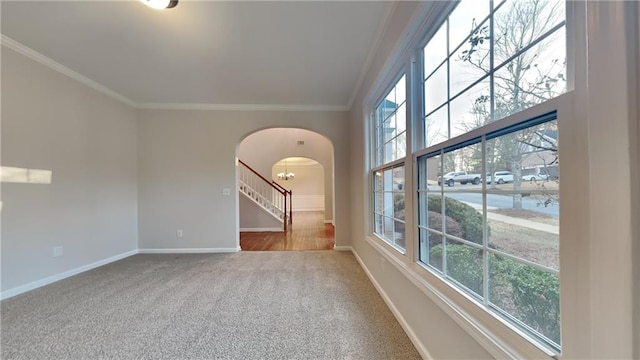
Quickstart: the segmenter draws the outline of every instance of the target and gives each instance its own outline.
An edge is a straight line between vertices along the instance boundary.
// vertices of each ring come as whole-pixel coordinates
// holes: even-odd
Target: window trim
[[[555,358],[559,352],[490,311],[484,310],[484,304],[477,299],[451,284],[439,274],[416,259],[410,266],[403,264],[397,268],[410,278],[415,277],[416,281],[412,280],[428,296],[437,304],[490,353],[498,358]],[[487,133],[493,133],[524,121],[556,111],[558,119],[565,118],[571,116],[574,92],[568,92],[559,96],[515,114],[513,114],[467,133],[438,144],[437,148],[450,148],[461,142],[468,143]],[[417,158],[426,155],[435,153],[435,146],[412,153],[412,162],[417,165]],[[415,204],[418,192],[412,189]],[[561,294],[561,309],[564,308]],[[562,255],[560,259],[562,268]]]
[[[411,210],[407,217],[407,254],[400,254],[384,241],[372,235],[373,224],[369,223],[372,218],[372,180],[367,180],[365,211],[365,241],[380,253],[387,260],[459,325],[486,350],[496,358],[556,358],[558,354],[552,351],[502,319],[474,304],[475,300],[448,284],[419,263],[417,247],[409,246],[417,241],[417,233],[408,234],[411,228],[416,227],[418,216],[413,204],[417,204],[417,191],[414,191],[418,175],[416,169],[417,157],[433,150],[420,144],[417,123],[424,120],[422,105],[422,66],[416,66],[422,59],[422,46],[436,33],[458,2],[438,2],[421,4],[405,28],[399,41],[393,49],[363,101],[365,132],[365,153],[366,179],[371,179],[373,149],[370,116],[375,108],[375,102],[383,93],[382,88],[390,89],[392,75],[405,67],[407,76],[407,90],[408,112],[407,143],[407,155],[404,160],[406,173],[405,186],[411,193],[406,197],[407,207]],[[586,70],[586,63],[582,60],[586,51],[586,17],[586,3],[566,0],[566,38],[567,56],[566,75],[567,79],[566,92],[557,97],[483,126],[481,130],[477,129],[442,142],[438,146],[452,145],[464,139],[469,139],[490,131],[500,129],[510,122],[518,122],[557,110],[559,131],[565,133],[578,126],[577,111],[572,104],[585,94],[573,90],[586,87],[583,74]],[[579,235],[583,232],[566,228],[561,230],[562,236],[560,261],[562,270],[561,278],[562,292],[583,291],[584,283],[572,284],[570,280],[575,280],[583,266],[577,263],[574,255],[565,253],[567,248],[579,246]],[[567,323],[574,333],[579,333],[571,323],[577,321],[579,312],[571,311],[571,304],[564,295],[560,298],[563,332]],[[574,154],[577,148],[583,149],[583,144],[568,139],[559,148]],[[580,351],[574,346],[567,349],[564,335],[562,354],[568,349],[570,354]],[[565,178],[574,182],[580,179],[579,175],[567,174]],[[576,335],[571,335],[566,338],[575,345]],[[567,216],[566,222],[576,221]],[[571,266],[565,268],[567,261]]]
[[[368,138],[371,142],[369,147],[370,155],[368,181],[369,185],[368,192],[369,202],[367,218],[371,220],[368,228],[367,235],[375,237],[403,256],[407,255],[407,246],[409,238],[407,232],[409,223],[405,216],[405,247],[404,249],[379,235],[375,231],[375,219],[376,213],[374,208],[375,200],[375,189],[374,178],[377,171],[391,170],[400,166],[404,166],[405,172],[405,185],[404,189],[405,199],[405,210],[407,206],[408,189],[407,182],[407,171],[408,167],[407,160],[410,156],[405,149],[405,156],[379,165],[377,156],[379,136],[377,131],[378,127],[378,120],[376,117],[376,111],[379,104],[384,101],[391,90],[398,85],[400,79],[405,78],[405,99],[404,104],[406,113],[405,117],[407,125],[411,123],[411,108],[409,85],[410,74],[402,63],[403,66],[398,66],[394,76],[389,78],[386,86],[379,89],[376,99],[367,109],[369,127],[372,135]],[[409,137],[411,133],[410,126],[405,126],[405,147],[409,147]],[[396,112],[400,107],[396,107]]]
[[[483,230],[483,243],[477,243],[429,228],[418,221],[416,225],[419,231],[424,230],[442,235],[446,234],[447,238],[460,243],[483,251],[483,294],[476,294],[464,284],[451,276],[445,275],[444,270],[446,259],[443,259],[443,270],[439,269],[419,258],[419,253],[416,263],[426,270],[430,272],[441,280],[472,299],[484,310],[494,315],[518,332],[524,332],[537,346],[553,356],[560,353],[561,348],[543,334],[536,335],[537,331],[528,324],[493,303],[488,299],[489,280],[489,263],[487,258],[488,254],[494,254],[511,259],[517,262],[560,277],[560,271],[531,261],[507,252],[489,248],[486,238],[485,230]],[[483,163],[485,160],[484,149],[486,141],[551,121],[558,121],[558,110],[545,111],[545,107],[536,105],[535,110],[529,113],[538,113],[539,115],[528,118],[522,116],[524,111],[508,117],[506,121],[499,120],[503,124],[498,130],[486,131],[487,127],[478,128],[481,136],[474,136],[452,145],[444,146],[440,143],[428,149],[425,154],[414,155],[417,164],[419,159],[445,155],[445,154],[468,146],[481,144],[483,148]],[[482,194],[483,198],[483,224],[487,224],[487,213],[485,196],[494,193],[503,195],[521,193],[521,191],[502,190],[497,192],[483,186],[482,190],[469,190],[464,193]],[[429,194],[417,188],[420,182],[416,180],[414,191],[418,199],[420,193]],[[440,191],[432,193],[443,195],[457,193],[453,191],[448,191],[443,187]],[[557,98],[553,98],[544,103],[551,102],[552,109]],[[419,238],[413,241],[420,242]],[[416,168],[416,173],[421,172]],[[562,98],[558,102],[563,103]],[[463,135],[457,138],[465,138]]]

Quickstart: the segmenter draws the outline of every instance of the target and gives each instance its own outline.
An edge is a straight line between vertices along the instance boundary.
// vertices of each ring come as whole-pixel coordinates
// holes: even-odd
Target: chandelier
[[[287,164],[285,159],[285,165],[284,172],[281,172],[277,174],[278,179],[283,180],[290,180],[294,178],[295,177],[295,173],[287,171]]]

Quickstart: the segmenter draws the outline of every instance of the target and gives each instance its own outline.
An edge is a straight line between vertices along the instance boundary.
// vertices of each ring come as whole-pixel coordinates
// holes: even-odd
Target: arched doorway
[[[244,138],[238,147],[240,193],[239,200],[240,245],[243,250],[310,250],[333,249],[335,244],[333,225],[334,204],[333,145],[326,137],[308,130],[291,128],[272,128],[255,132]],[[288,227],[288,231],[283,231],[283,222],[276,219],[277,215],[268,216],[267,206],[261,206],[243,191],[246,185],[243,181],[241,171],[256,173],[258,177],[292,191],[293,223]],[[292,173],[296,175],[288,177]]]

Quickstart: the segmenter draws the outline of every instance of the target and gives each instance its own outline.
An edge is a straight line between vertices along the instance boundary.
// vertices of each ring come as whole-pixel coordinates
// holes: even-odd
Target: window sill
[[[387,251],[392,252],[396,257],[401,256],[406,256],[406,249],[404,249],[394,244],[378,235],[374,233],[370,236],[376,240],[373,241],[377,241],[379,245],[384,247],[386,252]]]
[[[454,321],[495,358],[528,359],[554,359],[559,356],[528,335],[512,327],[495,315],[483,309],[481,304],[448,284],[417,263],[413,263],[402,254],[390,251],[387,244],[375,236],[365,236],[366,241],[400,272],[437,305]]]

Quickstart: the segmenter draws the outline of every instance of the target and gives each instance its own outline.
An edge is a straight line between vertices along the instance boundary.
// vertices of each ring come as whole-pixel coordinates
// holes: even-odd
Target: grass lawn
[[[531,229],[529,228],[493,220],[489,220],[489,224],[491,231],[490,245],[505,252],[539,264],[552,268],[559,269],[559,239],[558,235]],[[528,220],[534,220],[528,217]]]

